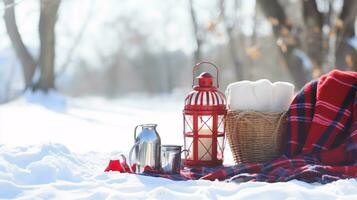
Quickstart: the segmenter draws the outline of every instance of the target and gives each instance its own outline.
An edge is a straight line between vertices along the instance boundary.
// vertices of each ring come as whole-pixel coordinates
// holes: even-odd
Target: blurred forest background
[[[299,89],[308,81],[335,68],[357,71],[357,39],[355,35],[356,27],[357,1],[352,0],[210,0],[90,0],[1,0],[0,13],[3,17],[0,21],[0,102],[6,102],[28,90],[48,91],[54,89],[71,96],[79,96],[98,95],[113,98],[132,93],[146,93],[150,94],[171,93],[191,87],[193,65],[200,60],[212,61],[220,66],[220,81],[222,89],[230,82],[246,79],[253,80],[267,78],[273,81],[291,81]]]

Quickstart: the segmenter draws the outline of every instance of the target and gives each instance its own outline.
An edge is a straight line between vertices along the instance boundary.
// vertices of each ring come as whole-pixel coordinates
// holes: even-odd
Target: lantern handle
[[[206,61],[202,61],[198,63],[194,66],[193,71],[192,83],[192,87],[194,87],[195,72],[198,67],[203,64],[207,64],[214,67],[216,70],[216,84],[218,89],[219,85],[218,81],[219,75],[219,68],[214,64],[210,62]]]

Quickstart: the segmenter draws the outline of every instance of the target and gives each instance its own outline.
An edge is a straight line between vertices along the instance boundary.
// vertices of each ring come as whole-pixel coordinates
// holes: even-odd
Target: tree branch
[[[22,64],[24,80],[25,80],[25,87],[27,88],[32,86],[32,79],[36,66],[36,62],[35,60],[29,52],[24,43],[19,32],[16,21],[15,14],[15,6],[14,0],[4,0],[5,6],[6,8],[4,14],[4,18],[7,31],[7,32],[17,56]]]
[[[63,74],[67,68],[69,64],[72,60],[73,54],[76,49],[81,41],[81,40],[86,29],[89,23],[91,18],[93,15],[93,4],[91,4],[91,9],[88,13],[79,32],[74,40],[74,41],[67,53],[67,56],[63,64],[61,65],[60,70],[60,71],[56,73],[56,77],[57,77]]]

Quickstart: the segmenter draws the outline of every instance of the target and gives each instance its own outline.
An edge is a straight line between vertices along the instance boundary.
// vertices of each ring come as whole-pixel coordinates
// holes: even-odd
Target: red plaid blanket
[[[315,182],[326,183],[343,178],[357,178],[357,72],[344,72],[335,70],[323,76],[317,81],[313,81],[309,83],[297,94],[290,107],[288,115],[288,134],[287,145],[284,156],[270,163],[262,164],[250,164],[225,167],[202,177],[204,179],[212,180],[217,179],[223,180],[228,179],[235,181],[248,181],[246,180],[273,182],[280,181],[288,181],[293,179],[297,179],[309,182]]]
[[[351,178],[357,178],[357,72],[343,72],[335,70],[323,76],[317,81],[313,81],[307,84],[297,95],[291,105],[288,114],[288,136],[285,153],[279,158],[269,163],[243,164],[233,166],[212,168],[206,167],[182,170],[180,175],[168,175],[150,171],[142,175],[162,177],[178,180],[199,179],[213,180],[217,179],[222,180],[228,180],[237,182],[250,181],[263,181],[267,182],[288,181],[294,179],[302,180],[308,182],[315,182],[326,183],[340,179]]]

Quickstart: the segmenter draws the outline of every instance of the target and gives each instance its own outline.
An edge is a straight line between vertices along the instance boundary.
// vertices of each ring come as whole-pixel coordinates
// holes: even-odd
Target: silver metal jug
[[[161,140],[159,135],[156,130],[157,124],[143,124],[135,127],[134,134],[134,139],[135,143],[130,151],[129,156],[129,163],[132,167],[132,155],[135,149],[136,173],[140,173],[144,172],[145,166],[148,166],[155,170],[160,170],[161,168],[160,151],[161,153]],[[138,127],[142,127],[142,130],[137,137],[137,131]]]

